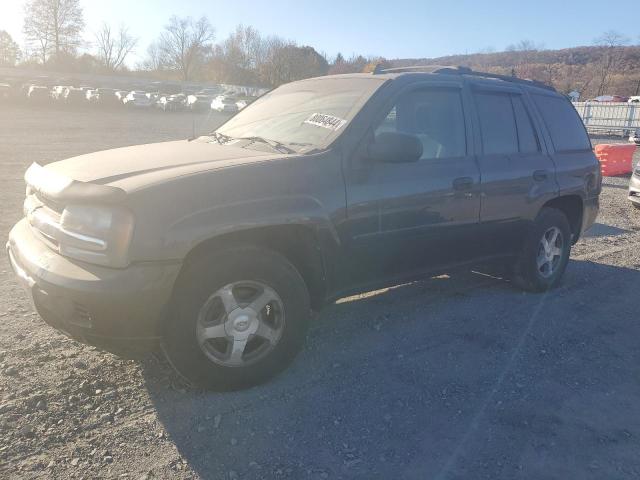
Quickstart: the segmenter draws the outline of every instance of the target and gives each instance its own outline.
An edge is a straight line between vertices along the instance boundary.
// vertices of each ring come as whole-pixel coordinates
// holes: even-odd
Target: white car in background
[[[211,105],[211,109],[219,112],[230,113],[234,113],[239,112],[240,108],[236,99],[232,97],[223,95],[219,95],[212,100]]]
[[[210,95],[198,93],[196,94],[188,95],[186,103],[187,108],[191,110],[207,110],[211,103],[212,99]]]
[[[143,108],[147,108],[151,107],[155,103],[147,95],[147,93],[143,91],[130,91],[123,99],[123,104],[128,107]]]
[[[55,100],[61,100],[64,98],[65,94],[69,87],[65,86],[55,86],[51,88],[50,94],[51,98]]]
[[[93,104],[97,103],[99,96],[99,94],[97,89],[89,89],[85,91],[85,96],[87,101]]]
[[[640,96],[632,96],[626,101],[629,103],[640,103]]]
[[[160,97],[161,96],[159,92],[148,92],[145,94],[150,101],[154,104],[157,102]]]
[[[181,94],[164,95],[160,96],[156,101],[155,105],[157,108],[166,112],[179,111],[184,109],[186,105],[187,98],[185,94],[179,93]]]

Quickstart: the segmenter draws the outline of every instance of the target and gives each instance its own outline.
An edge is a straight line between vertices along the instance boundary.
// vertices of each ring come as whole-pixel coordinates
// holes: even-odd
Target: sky
[[[199,17],[205,14],[216,29],[216,40],[222,40],[239,24],[250,25],[267,35],[275,34],[303,45],[309,45],[331,58],[340,52],[346,57],[357,54],[395,58],[437,57],[442,55],[473,53],[490,48],[497,51],[526,38],[550,50],[590,44],[605,31],[613,29],[625,35],[634,43],[640,43],[640,24],[636,21],[623,22],[622,17],[603,11],[603,1],[587,0],[488,1],[454,0],[337,1],[331,0],[311,1],[307,0],[233,1],[211,0],[80,0],[86,21],[85,37],[88,44],[103,21],[116,26],[123,22],[140,41],[130,64],[142,58],[149,43],[154,40],[172,15]],[[1,0],[0,30],[7,30],[20,45],[25,46],[22,31],[25,0]]]

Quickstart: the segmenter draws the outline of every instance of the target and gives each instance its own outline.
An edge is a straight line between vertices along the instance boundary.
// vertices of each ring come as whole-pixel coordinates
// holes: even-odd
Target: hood
[[[122,187],[126,190],[140,186],[146,182],[145,177],[153,177],[153,182],[169,177],[194,173],[201,171],[253,163],[282,157],[283,155],[232,146],[224,146],[208,141],[208,136],[192,141],[183,140],[133,146],[102,151],[78,156],[49,164],[45,168],[77,181]]]

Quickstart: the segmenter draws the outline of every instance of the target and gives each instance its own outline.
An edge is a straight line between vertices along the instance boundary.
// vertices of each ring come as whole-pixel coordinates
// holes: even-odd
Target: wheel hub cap
[[[213,362],[227,366],[245,366],[261,359],[274,348],[281,338],[284,327],[284,312],[282,300],[274,290],[261,282],[243,281],[227,285],[212,294],[199,311],[196,329],[197,339],[202,352]]]
[[[547,278],[552,276],[556,272],[562,257],[564,246],[564,239],[561,231],[556,227],[550,227],[543,235],[538,245],[537,264],[538,272],[542,277]]]

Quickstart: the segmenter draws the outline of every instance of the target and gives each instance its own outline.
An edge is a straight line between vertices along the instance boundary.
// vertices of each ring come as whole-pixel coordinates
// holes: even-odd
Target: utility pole
[[[638,79],[638,80],[635,92],[635,96],[638,96],[640,93],[640,79]]]

